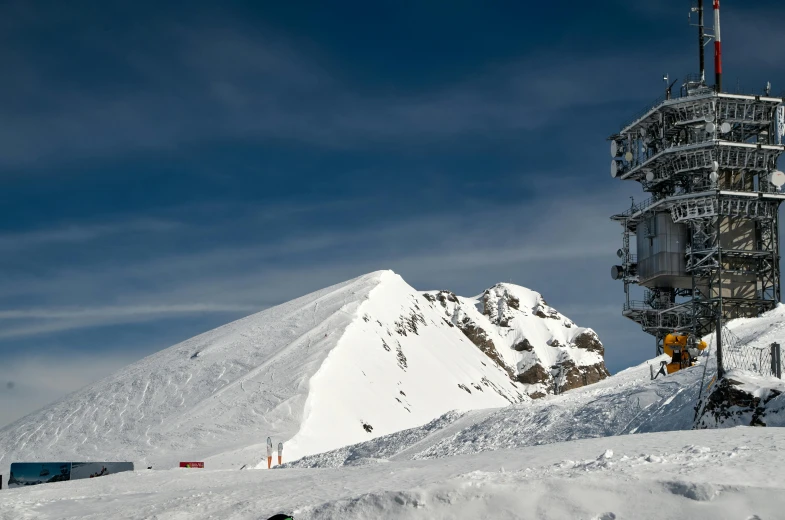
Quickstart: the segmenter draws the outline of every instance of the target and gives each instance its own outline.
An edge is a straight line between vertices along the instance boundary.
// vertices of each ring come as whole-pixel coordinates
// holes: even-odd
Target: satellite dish
[[[716,129],[716,125],[712,122],[708,122],[705,126],[705,129],[707,133],[714,133]]]
[[[613,280],[618,280],[624,277],[624,270],[622,266],[614,265],[611,269],[611,276]]]
[[[618,174],[618,164],[616,161],[612,161],[611,166],[611,176],[612,178],[616,178]]]
[[[652,182],[654,180],[655,176],[653,172],[652,171],[648,171],[646,174],[646,179],[648,182]]]
[[[716,183],[718,179],[718,175],[716,171],[713,171],[709,176],[709,178],[712,183]]]
[[[723,122],[720,127],[720,131],[722,134],[726,134],[730,132],[731,131],[731,127],[730,123],[726,122]]]
[[[619,148],[619,144],[618,142],[614,140],[615,141],[611,141],[611,156],[614,157],[618,156]]]
[[[769,179],[772,185],[776,186],[778,189],[785,184],[785,173],[781,171],[775,171],[771,173],[771,174]]]
[[[719,167],[719,165],[717,161],[712,161],[711,166],[711,168],[713,172],[717,172]]]
[[[628,151],[625,155],[624,157],[627,162],[632,162],[633,158],[633,156],[632,152]]]
[[[620,259],[621,258],[624,256],[624,252],[623,249],[618,249],[617,251],[617,255]]]

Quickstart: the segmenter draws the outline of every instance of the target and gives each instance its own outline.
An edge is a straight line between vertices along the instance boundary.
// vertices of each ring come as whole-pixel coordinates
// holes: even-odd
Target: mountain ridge
[[[238,467],[264,460],[264,439],[269,436],[286,442],[286,460],[343,446],[426,423],[449,411],[501,407],[530,400],[526,385],[510,376],[516,353],[507,353],[506,366],[498,365],[455,324],[439,302],[412,288],[393,271],[377,271],[315,292],[208,331],[145,358],[1,429],[0,434],[0,465],[17,460],[69,459],[104,460],[109,456],[162,467],[175,466],[180,459],[205,460],[213,467]],[[474,305],[469,298],[462,305]],[[479,313],[475,321],[486,320]],[[537,344],[539,350],[552,347]]]

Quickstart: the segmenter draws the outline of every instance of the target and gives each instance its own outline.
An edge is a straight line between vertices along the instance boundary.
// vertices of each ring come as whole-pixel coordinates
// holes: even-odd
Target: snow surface
[[[785,465],[785,429],[738,427],[732,429],[670,432],[592,439],[437,459],[382,462],[371,465],[330,469],[216,470],[145,470],[92,479],[0,491],[0,520],[181,519],[262,520],[279,512],[293,513],[296,520],[323,519],[500,519],[543,518],[556,520],[667,519],[710,519],[767,520],[781,518],[785,503],[782,469]]]

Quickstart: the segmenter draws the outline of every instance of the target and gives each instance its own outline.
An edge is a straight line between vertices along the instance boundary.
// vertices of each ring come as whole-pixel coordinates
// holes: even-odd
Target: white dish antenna
[[[618,174],[618,164],[616,161],[612,161],[611,164],[611,176],[612,178],[616,178]]]
[[[720,131],[722,134],[726,134],[730,132],[731,131],[731,127],[730,123],[726,122],[723,122],[720,127]]]
[[[709,178],[712,183],[716,183],[717,182],[719,177],[717,172],[715,171],[713,171],[709,176]]]
[[[716,130],[716,125],[712,122],[707,122],[706,126],[705,124],[705,129],[707,133],[714,133]]]
[[[769,179],[772,185],[776,186],[779,190],[785,183],[785,173],[781,171],[777,170],[777,171],[772,172]]]
[[[711,162],[711,168],[713,172],[717,172],[719,168],[719,164],[716,160]]]
[[[648,182],[652,182],[654,180],[655,176],[653,172],[652,171],[648,171],[646,174],[646,179]]]
[[[618,142],[614,140],[615,141],[611,141],[611,147],[610,149],[611,153],[611,157],[617,157],[619,154],[619,144]]]

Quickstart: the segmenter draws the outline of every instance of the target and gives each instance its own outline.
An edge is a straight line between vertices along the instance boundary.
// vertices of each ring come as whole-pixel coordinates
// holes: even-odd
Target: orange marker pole
[[[278,465],[281,465],[282,463],[282,456],[279,455],[278,458]]]
[[[268,469],[270,469],[271,468],[272,456],[270,456],[267,458],[268,462]]]

